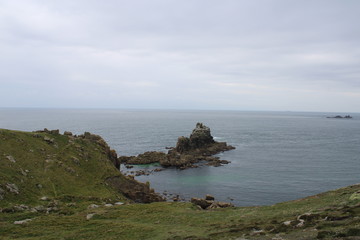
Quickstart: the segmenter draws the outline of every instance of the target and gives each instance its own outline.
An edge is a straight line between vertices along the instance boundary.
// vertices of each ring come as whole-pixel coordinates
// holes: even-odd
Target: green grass
[[[124,200],[124,197],[109,187],[104,184],[104,178],[111,176],[122,176],[114,167],[110,162],[101,147],[89,141],[82,139],[72,139],[67,136],[42,133],[29,133],[5,130],[0,130],[0,188],[5,189],[6,183],[15,183],[19,189],[20,193],[18,194],[7,193],[4,200],[0,201],[0,207],[5,207],[11,204],[34,204],[38,202],[40,197],[46,196],[50,198],[57,198],[63,195],[70,195],[82,197],[87,196]],[[44,141],[44,137],[54,138],[54,144],[50,144]],[[12,156],[16,162],[12,162],[7,159],[7,156]]]
[[[147,204],[131,204],[121,194],[104,183],[104,178],[121,175],[108,160],[101,147],[87,140],[77,139],[73,141],[67,136],[0,130],[0,188],[5,189],[5,183],[15,183],[19,188],[20,194],[14,194],[7,191],[0,203],[0,207],[3,211],[0,215],[0,239],[145,239],[311,239],[360,239],[360,185],[351,186],[294,201],[280,203],[272,206],[252,207],[244,207],[210,210],[200,210],[190,203],[178,203],[162,202]],[[26,204],[30,207],[41,205],[45,207],[56,206],[56,210],[49,213],[24,210],[9,211],[19,204]],[[119,206],[105,207],[104,203],[124,200],[127,204]],[[295,226],[301,222],[296,218],[306,213],[311,213],[302,226]],[[33,219],[29,223],[15,226],[14,221]],[[44,136],[53,137],[56,145],[45,142]],[[6,158],[9,154],[17,160],[14,164]],[[89,204],[98,204],[100,208],[88,209]],[[85,219],[88,214],[96,214],[89,220]],[[48,201],[38,200],[43,196],[49,197]],[[22,174],[21,169],[28,170],[27,175]],[[285,221],[293,221],[288,226],[284,225]],[[37,188],[38,183],[43,187]],[[55,160],[46,162],[46,159]]]
[[[248,239],[271,239],[276,236],[281,236],[285,239],[317,239],[318,235],[322,239],[351,235],[360,236],[356,229],[360,229],[360,210],[359,201],[350,201],[350,196],[360,189],[359,185],[337,190],[300,200],[282,203],[271,206],[234,208],[207,211],[198,209],[190,203],[169,203],[133,204],[110,207],[102,207],[94,209],[78,209],[73,215],[65,215],[57,213],[32,215],[28,213],[11,213],[3,214],[0,222],[1,236],[5,239],[19,238],[24,239],[150,239],[235,239],[241,237]],[[308,212],[319,215],[317,219],[306,222],[304,227],[284,226],[283,222],[291,220],[296,221],[297,216]],[[35,218],[32,222],[22,225],[14,225],[13,221],[27,218]],[[348,218],[336,221],[324,221],[325,217],[330,216],[339,217],[348,214]],[[86,221],[86,215],[90,213],[96,213],[92,219]],[[265,235],[257,235],[253,230],[263,230]],[[347,209],[351,213],[346,213]]]

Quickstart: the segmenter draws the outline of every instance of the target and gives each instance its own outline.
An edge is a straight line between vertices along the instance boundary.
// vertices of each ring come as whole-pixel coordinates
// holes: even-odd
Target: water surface
[[[0,128],[30,131],[46,128],[65,130],[78,134],[88,131],[100,135],[121,155],[134,155],[148,151],[166,151],[164,147],[175,146],[178,136],[188,136],[197,122],[202,122],[211,128],[213,136],[219,141],[226,141],[237,149],[219,154],[222,159],[230,160],[231,164],[220,167],[206,167],[184,170],[169,169],[149,175],[137,177],[141,181],[150,181],[152,187],[159,192],[167,191],[181,196],[187,199],[191,197],[202,197],[206,194],[213,194],[218,200],[227,201],[233,200],[239,206],[272,204],[277,202],[291,200],[360,182],[360,114],[351,114],[354,119],[329,119],[325,116],[337,115],[337,113],[258,112],[216,111],[167,111],[113,110],[57,109],[0,109]]]

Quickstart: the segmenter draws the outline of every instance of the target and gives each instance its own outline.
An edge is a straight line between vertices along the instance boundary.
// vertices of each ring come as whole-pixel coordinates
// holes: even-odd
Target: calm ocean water
[[[211,111],[101,110],[17,109],[0,109],[0,128],[30,131],[46,128],[65,130],[78,134],[88,131],[100,135],[121,155],[134,155],[152,150],[165,151],[165,147],[175,146],[178,136],[188,136],[197,122],[202,122],[211,128],[213,136],[219,141],[225,141],[237,149],[220,154],[221,159],[230,160],[231,164],[220,167],[204,167],[182,171],[174,169],[170,169],[147,176],[137,177],[141,181],[149,181],[157,192],[167,191],[185,198],[202,197],[206,194],[213,194],[217,200],[230,201],[239,206],[262,205],[295,199],[360,182],[360,114],[351,114],[354,119],[327,119],[326,116],[333,116],[337,113],[258,112]]]

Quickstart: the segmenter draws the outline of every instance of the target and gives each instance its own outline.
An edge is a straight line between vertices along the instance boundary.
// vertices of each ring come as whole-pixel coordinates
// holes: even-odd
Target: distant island
[[[339,115],[335,115],[337,116],[328,116],[327,118],[344,119],[352,119],[352,116],[348,115],[343,116]]]

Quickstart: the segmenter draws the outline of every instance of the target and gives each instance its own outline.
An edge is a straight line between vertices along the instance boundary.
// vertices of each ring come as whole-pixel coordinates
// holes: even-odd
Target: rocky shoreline
[[[179,137],[175,147],[171,147],[167,153],[162,152],[150,151],[144,153],[137,156],[120,156],[118,159],[119,162],[125,164],[126,166],[130,165],[134,165],[158,163],[163,167],[174,167],[182,170],[190,168],[194,168],[198,167],[197,163],[204,161],[206,165],[218,167],[219,166],[230,163],[230,161],[222,160],[218,157],[212,156],[224,151],[235,149],[236,148],[224,142],[216,142],[211,134],[210,128],[201,123],[197,123],[195,128],[189,137]]]

